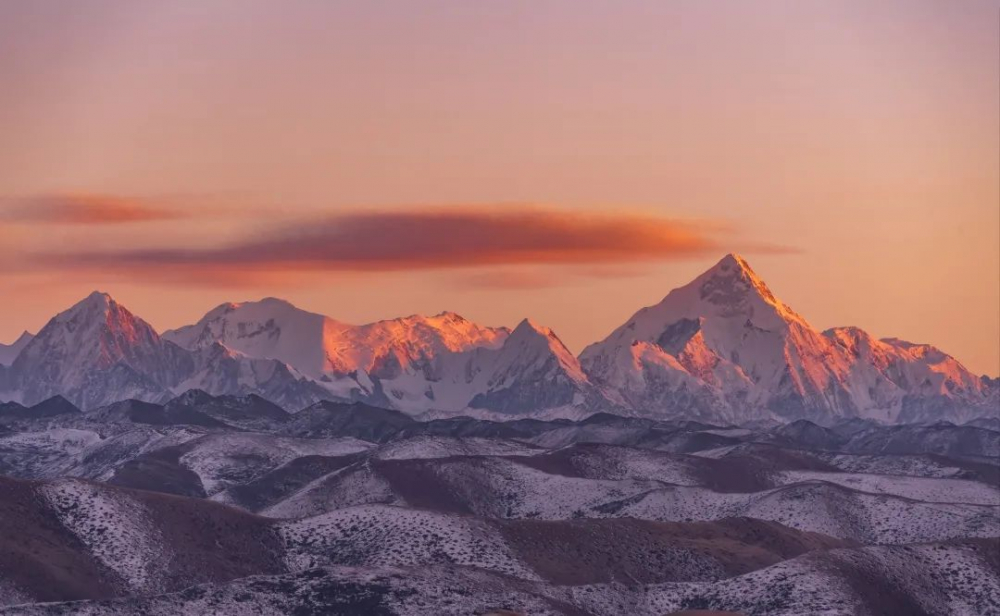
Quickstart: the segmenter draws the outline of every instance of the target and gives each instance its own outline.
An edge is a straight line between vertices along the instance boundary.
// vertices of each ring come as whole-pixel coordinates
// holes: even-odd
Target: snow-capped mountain
[[[12,364],[13,379],[24,403],[31,404],[59,393],[82,408],[97,406],[125,398],[155,399],[162,395],[172,384],[193,370],[193,361],[190,354],[173,344],[162,340],[152,327],[131,313],[106,294],[95,292],[79,303],[51,319],[23,349]]]
[[[641,310],[607,338],[586,348],[579,359],[592,381],[611,390],[619,402],[650,414],[684,415],[732,421],[765,418],[829,420],[857,416],[885,421],[913,421],[960,415],[986,403],[983,382],[953,358],[932,347],[895,340],[877,340],[855,327],[819,332],[773,294],[742,257],[731,253],[694,281],[669,293],[659,304]]]
[[[175,395],[192,390],[199,390],[216,395],[228,395],[243,396],[255,394],[294,410],[302,409],[319,400],[352,396],[352,386],[360,393],[360,388],[356,382],[350,381],[345,383],[341,391],[335,393],[280,360],[248,357],[219,343],[215,343],[191,352],[195,363],[193,372],[170,389]]]
[[[264,392],[295,409],[330,395],[280,361],[248,358],[217,344],[192,352],[164,339],[147,323],[133,314],[107,294],[96,292],[52,319],[27,343],[7,370],[0,397],[32,404],[55,395],[62,395],[81,408],[88,409],[125,399],[160,401],[192,388],[199,388],[216,395]]]
[[[268,297],[262,301],[224,304],[212,310],[196,324],[164,333],[164,338],[188,349],[196,349],[218,343],[247,356],[278,359],[315,378],[344,375],[360,370],[383,377],[408,369],[419,369],[439,355],[464,351],[482,346],[497,347],[509,333],[507,329],[483,327],[448,312],[431,317],[413,316],[356,326],[339,322],[329,317],[302,310],[283,300]]]
[[[0,343],[0,366],[10,366],[23,348],[33,339],[33,335],[26,331],[19,336],[17,340],[10,344],[6,344]]]
[[[987,382],[967,370],[954,358],[929,344],[917,344],[893,338],[878,340],[855,326],[827,330],[823,334],[833,340],[852,360],[851,383],[856,389],[855,396],[868,403],[870,409],[885,410],[886,416],[871,415],[871,418],[903,422],[916,421],[932,421],[943,418],[968,419],[962,410],[992,403],[996,407]]]
[[[499,349],[489,349],[477,354],[471,364],[479,382],[478,391],[468,406],[510,413],[524,408],[545,409],[572,407],[594,408],[607,404],[596,388],[592,386],[577,360],[551,329],[536,324],[525,318],[513,331]]]
[[[453,413],[473,409],[511,413],[549,410],[595,399],[595,394],[578,362],[551,331],[525,321],[513,332],[506,328],[481,326],[449,311],[430,317],[417,315],[355,326],[297,308],[282,300],[269,298],[262,301],[219,305],[194,325],[165,333],[163,337],[195,352],[217,344],[255,359],[278,359],[314,381],[334,397],[358,399],[411,413],[436,412]]]
[[[525,322],[515,330],[481,326],[449,312],[427,317],[417,315],[356,326],[303,310],[278,299],[218,306],[196,324],[160,334],[106,294],[96,293],[51,320],[24,348],[0,377],[0,398],[31,404],[60,393],[85,410],[122,399],[161,401],[195,388],[216,395],[257,394],[295,411],[320,400],[356,400],[413,413],[496,412],[510,414],[588,405],[599,398],[575,359],[550,330]]]
[[[276,359],[294,366],[303,373],[317,378],[330,371],[330,364],[324,346],[327,339],[343,328],[342,324],[321,315],[301,310],[282,300],[268,298],[258,302],[230,303],[221,305],[209,312],[196,324],[165,332],[163,338],[190,350],[204,349],[220,343],[230,350],[251,357]]]
[[[629,321],[575,358],[551,330],[524,319],[515,329],[479,325],[451,312],[351,325],[274,298],[216,307],[196,323],[161,335],[106,294],[95,293],[53,319],[35,336],[26,335],[1,351],[14,356],[8,367],[0,362],[0,398],[30,405],[59,393],[84,410],[126,398],[160,402],[194,388],[216,395],[260,395],[294,412],[321,400],[356,401],[417,415],[576,417],[597,411],[742,424],[754,421],[809,419],[821,424],[856,417],[884,422],[965,421],[994,411],[1000,402],[1000,381],[974,376],[954,358],[929,345],[877,338],[851,326],[821,332],[776,297],[741,257],[730,254],[692,282],[669,293],[659,304],[640,310]]]

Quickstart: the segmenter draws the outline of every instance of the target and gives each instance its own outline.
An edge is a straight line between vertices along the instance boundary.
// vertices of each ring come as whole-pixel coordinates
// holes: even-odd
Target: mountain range
[[[418,315],[356,326],[300,309],[280,299],[222,304],[191,325],[160,333],[108,295],[96,292],[53,318],[35,336],[25,333],[12,346],[0,345],[0,399],[31,405],[59,394],[81,408],[90,409],[125,399],[162,403],[195,388],[214,395],[258,395],[287,409],[300,409],[322,400],[357,401],[427,417],[470,415],[491,418],[582,416],[603,411],[626,415],[736,423],[808,419],[824,425],[852,417],[891,423],[945,420],[964,421],[996,412],[1000,399],[998,380],[974,375],[952,357],[930,345],[874,337],[853,326],[820,332],[773,294],[742,257],[731,254],[690,283],[670,292],[659,304],[639,310],[628,321],[575,358],[552,330],[525,319],[513,329],[483,326],[450,312],[428,317]]]

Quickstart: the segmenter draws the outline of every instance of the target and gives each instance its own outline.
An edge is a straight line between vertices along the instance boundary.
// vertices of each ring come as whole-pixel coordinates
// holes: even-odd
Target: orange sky
[[[576,351],[735,249],[742,252],[777,294],[818,327],[853,324],[879,335],[937,344],[980,373],[1000,374],[1000,3],[993,1],[768,1],[751,3],[548,1],[490,3],[446,2],[138,2],[107,0],[83,3],[0,2],[0,338],[7,342],[100,286],[160,329],[192,321],[218,303],[278,294],[301,306],[352,322],[449,309],[487,324],[514,324],[525,315],[552,327]],[[391,255],[378,243],[380,223],[396,227]],[[397,229],[420,224],[412,238]]]

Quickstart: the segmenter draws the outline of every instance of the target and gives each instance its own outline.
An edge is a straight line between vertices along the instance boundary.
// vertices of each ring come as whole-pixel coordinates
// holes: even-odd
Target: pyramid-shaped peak
[[[73,306],[57,315],[32,339],[27,348],[42,340],[50,340],[59,331],[64,333],[58,335],[82,336],[84,332],[91,332],[96,336],[101,331],[114,332],[121,340],[133,342],[139,339],[157,339],[158,335],[151,326],[131,312],[107,293],[95,291]]]
[[[564,344],[551,328],[541,325],[529,318],[524,318],[519,323],[511,332],[507,340],[507,344],[514,345],[525,344],[542,348],[548,348],[562,352],[569,353]]]
[[[111,311],[117,309],[124,309],[114,299],[110,294],[100,291],[95,291],[58,315],[55,320],[63,321],[88,315],[99,316],[105,315]]]
[[[541,325],[528,318],[524,318],[514,329],[506,341],[503,348],[509,360],[516,355],[518,361],[531,363],[541,358],[554,358],[564,373],[573,381],[581,383],[586,382],[587,378],[574,355],[569,351],[555,333],[549,328]]]
[[[516,345],[520,340],[527,344],[530,341],[539,341],[530,343],[535,344],[543,345],[561,354],[571,355],[561,340],[551,328],[541,325],[529,318],[524,318],[520,322],[509,335],[508,342]]]
[[[739,254],[734,252],[731,252],[726,255],[719,261],[718,266],[737,267],[752,272],[752,269],[746,259]]]
[[[754,271],[745,258],[736,253],[730,253],[725,256],[714,266],[707,271],[704,276],[710,275],[714,277],[727,277],[735,279],[739,279],[757,284],[763,285],[764,283]]]
[[[523,318],[512,332],[511,336],[512,338],[521,336],[538,335],[546,337],[550,337],[554,336],[552,330],[535,322],[529,318]]]
[[[758,323],[763,314],[767,313],[779,316],[781,321],[796,321],[803,325],[808,325],[804,319],[776,297],[743,257],[735,253],[729,253],[689,283],[673,290],[657,305],[636,313],[650,330],[645,335],[656,337],[665,325],[684,319],[713,316],[724,316],[728,318],[751,318],[757,315],[753,322]],[[625,336],[635,336],[637,331]]]
[[[83,306],[95,306],[106,307],[116,302],[111,295],[102,291],[95,290],[77,304]]]
[[[57,415],[79,413],[80,409],[75,405],[61,395],[57,394],[30,407],[33,416],[40,417],[45,417]]]
[[[736,253],[729,253],[714,266],[697,278],[692,284],[698,288],[702,299],[714,303],[730,303],[750,294],[758,295],[768,303],[776,306],[781,304],[764,282],[754,271],[746,260]]]

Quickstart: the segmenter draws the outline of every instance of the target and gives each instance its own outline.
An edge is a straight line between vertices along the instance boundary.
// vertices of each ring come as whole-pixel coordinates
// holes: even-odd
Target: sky
[[[773,291],[818,328],[855,324],[879,336],[934,343],[979,373],[1000,374],[1000,2],[984,0],[677,2],[542,0],[490,3],[451,1],[262,1],[0,0],[0,341],[9,342],[99,288],[161,330],[189,323],[220,303],[280,296],[304,308],[352,323],[451,310],[484,324],[513,326],[525,315],[552,328],[577,352],[733,251],[743,254]]]

